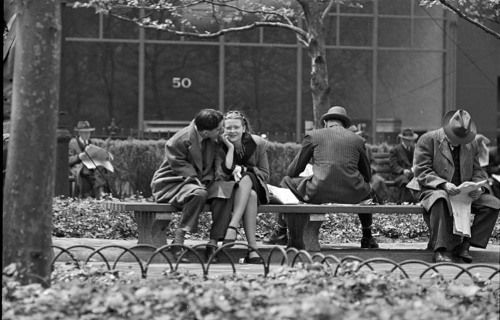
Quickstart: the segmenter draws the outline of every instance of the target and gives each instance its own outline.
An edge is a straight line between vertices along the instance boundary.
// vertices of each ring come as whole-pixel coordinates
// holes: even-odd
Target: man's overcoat
[[[448,207],[451,208],[448,195],[441,187],[440,185],[447,182],[451,182],[455,168],[450,147],[445,136],[444,129],[440,129],[428,132],[421,136],[416,145],[414,157],[415,171],[415,176],[407,186],[409,188],[420,192],[420,199],[422,205],[428,212],[437,199],[444,198],[448,203]],[[460,173],[461,183],[466,181],[479,182],[487,179],[486,173],[481,169],[478,158],[479,150],[477,140],[471,142],[460,146]],[[496,209],[500,209],[500,200],[491,194],[491,189],[487,183],[483,186],[489,191],[481,196],[475,203]]]
[[[326,128],[310,131],[304,138],[301,149],[289,167],[287,173],[297,185],[297,190],[305,201],[311,203],[348,203],[353,204],[358,203],[368,198],[371,192],[370,182],[371,178],[370,162],[365,151],[365,140],[352,132],[340,126]],[[313,175],[303,178],[296,178],[305,168],[311,160],[313,168]]]
[[[194,122],[193,120],[189,126],[182,129],[167,141],[165,149],[165,159],[158,169],[154,174],[151,185],[153,195],[156,202],[163,203],[169,203],[175,196],[178,202],[182,202],[182,199],[190,194],[192,190],[200,188],[205,189],[214,179],[214,169],[216,165],[216,153],[217,143],[210,139],[206,139],[205,150],[202,158],[202,148]],[[184,188],[182,193],[179,192],[184,185],[190,186],[190,188]],[[218,161],[222,161],[218,156]]]

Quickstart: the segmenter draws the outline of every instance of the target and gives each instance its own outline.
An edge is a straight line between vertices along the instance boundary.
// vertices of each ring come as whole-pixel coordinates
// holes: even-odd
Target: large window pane
[[[244,111],[250,120],[255,132],[293,132],[295,127],[296,89],[296,49],[286,49],[259,47],[226,47],[225,102],[227,109],[238,109]]]
[[[63,37],[90,37],[97,38],[99,35],[99,15],[95,13],[95,9],[83,9],[85,8],[74,9],[68,6],[62,6],[62,27]]]
[[[350,46],[372,46],[373,24],[373,18],[345,17],[340,17],[340,44]]]
[[[70,128],[80,120],[87,120],[99,131],[110,124],[112,118],[115,118],[117,125],[123,128],[137,128],[137,103],[138,99],[137,66],[138,57],[137,45],[114,43],[64,42],[63,47],[61,81],[61,110],[68,111],[68,122]]]
[[[328,50],[327,54],[328,62],[328,69],[331,91],[331,104],[343,106],[347,109],[348,114],[355,123],[369,123],[371,118],[372,84],[372,51],[348,50]],[[325,113],[328,110],[321,110],[321,114]]]
[[[337,19],[339,19],[335,16],[328,16],[325,20],[325,31],[326,45],[337,45]]]
[[[297,34],[294,32],[290,30],[285,30],[285,29],[266,27],[268,28],[262,28],[263,30],[263,34],[264,42],[267,43],[274,43],[295,44],[297,41]]]
[[[412,1],[410,0],[380,0],[378,1],[379,5],[379,14],[398,15],[410,15],[411,13],[411,5]]]
[[[118,39],[137,39],[139,27],[134,23],[107,16],[103,16],[103,35],[105,38]],[[130,18],[139,16],[136,9],[130,9],[124,8],[120,14],[132,17]]]
[[[414,42],[413,46],[418,48],[435,49],[439,50],[444,48],[443,36],[436,36],[441,34],[444,29],[444,20],[415,19],[414,36]]]
[[[156,45],[152,44],[146,46],[145,63],[146,67],[145,84],[145,120],[191,120],[201,108],[218,108],[218,46],[170,45]]]
[[[386,47],[410,47],[410,38],[411,34],[410,25],[410,19],[402,19],[382,18],[379,19],[378,42],[379,46]]]
[[[443,69],[442,62],[443,58],[441,53],[398,52],[392,51],[380,51],[378,57],[377,102],[377,118],[393,118],[402,120],[402,127],[410,127],[418,131],[422,131],[439,128],[441,119],[441,112],[443,105]]]

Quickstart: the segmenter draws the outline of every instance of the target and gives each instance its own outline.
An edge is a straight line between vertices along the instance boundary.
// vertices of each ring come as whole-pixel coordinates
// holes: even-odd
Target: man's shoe
[[[170,251],[178,263],[188,263],[190,262],[185,253],[183,256],[183,254],[185,250],[183,248],[179,247],[171,247],[169,251]],[[174,244],[173,242],[172,244]]]
[[[283,230],[279,229],[273,232],[269,237],[264,238],[262,242],[265,244],[272,245],[287,245],[288,241],[287,233],[286,229]]]
[[[432,261],[435,263],[440,263],[445,262],[452,263],[453,261],[448,252],[439,250],[434,252],[433,259]]]
[[[379,246],[374,237],[362,237],[361,240],[361,248],[372,249],[379,248]]]
[[[469,248],[466,248],[462,247],[458,254],[458,255],[463,261],[467,263],[471,263],[472,261],[473,260],[471,254],[470,256]]]
[[[209,259],[213,256],[211,263],[213,264],[219,262],[218,256],[216,254],[214,257],[214,254],[217,249],[216,247],[210,246],[208,244],[205,250],[205,262],[208,263]]]

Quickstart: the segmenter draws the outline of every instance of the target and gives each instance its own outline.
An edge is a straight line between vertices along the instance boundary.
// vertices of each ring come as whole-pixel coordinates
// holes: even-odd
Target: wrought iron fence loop
[[[437,263],[431,266],[430,266],[423,271],[419,277],[421,280],[423,277],[428,271],[433,270],[437,273],[441,275],[443,274],[436,268],[443,266],[449,266],[454,267],[458,269],[462,269],[460,270],[464,271],[460,273],[460,275],[464,272],[468,274],[472,281],[473,279],[473,277],[471,273],[465,268],[457,264],[450,262],[440,262],[442,263]],[[455,280],[458,278],[457,276],[453,279]]]
[[[356,271],[359,271],[362,267],[366,265],[367,266],[372,270],[370,271],[374,271],[373,266],[372,268],[371,263],[378,262],[382,262],[390,264],[391,264],[395,267],[389,272],[391,273],[396,269],[402,270],[401,271],[408,280],[410,278],[409,277],[405,270],[396,262],[390,259],[384,258],[373,258],[364,261],[359,264]]]
[[[149,268],[157,255],[161,255],[169,265],[172,272],[177,271],[181,262],[182,257],[192,253],[200,265],[204,278],[208,276],[210,268],[216,255],[223,254],[231,266],[234,276],[236,272],[236,266],[228,250],[236,244],[226,244],[219,247],[207,243],[190,247],[182,244],[170,244],[158,248],[148,245],[139,245],[129,248],[117,245],[104,246],[96,249],[86,245],[77,245],[66,248],[55,246],[51,246],[58,251],[52,260],[52,267],[65,253],[77,269],[81,269],[81,263],[88,264],[95,255],[99,256],[109,271],[117,269],[118,265],[128,252],[139,266],[142,278],[147,278]],[[406,278],[410,278],[404,266],[412,264],[418,264],[426,267],[419,276],[420,280],[431,270],[444,278],[442,273],[439,269],[444,266],[450,266],[460,270],[452,280],[458,280],[463,274],[467,274],[472,281],[477,282],[471,272],[475,269],[487,269],[493,271],[487,280],[491,280],[495,276],[500,274],[500,268],[486,264],[477,264],[469,266],[464,266],[454,263],[441,263],[433,264],[420,260],[406,260],[399,263],[387,258],[375,258],[364,260],[356,256],[346,256],[340,259],[334,255],[324,255],[320,253],[310,254],[306,251],[293,248],[284,249],[281,245],[272,247],[266,260],[261,252],[245,243],[239,243],[235,245],[246,247],[249,252],[256,252],[262,260],[265,277],[269,275],[272,258],[278,251],[282,257],[280,265],[288,265],[293,268],[298,261],[305,263],[315,263],[326,264],[327,267],[332,268],[332,263],[337,264],[332,275],[336,277],[340,269],[349,262],[355,262],[353,272],[358,272],[364,267],[368,267],[371,271],[375,271],[373,264],[378,263],[389,264],[393,266],[387,273],[391,273],[398,269]],[[206,261],[206,265],[198,252],[200,248],[205,248],[209,246],[216,248],[213,255]],[[107,249],[118,249],[122,250],[111,266],[110,260],[102,253]],[[144,250],[150,251],[151,255],[145,264],[135,250]],[[87,257],[79,257],[71,251],[80,248],[91,251]],[[173,247],[182,248],[182,254],[178,257],[166,254],[171,251]],[[175,265],[171,261],[172,256],[177,259]]]
[[[80,269],[80,267],[78,259],[76,259],[70,251],[64,248],[57,246],[53,245],[52,248],[60,250],[60,252],[54,256],[54,257],[51,262],[51,266],[55,265],[54,264],[60,256],[64,253],[66,253],[73,261],[77,269]]]
[[[201,247],[212,247],[217,248],[214,252],[212,256],[208,258],[207,264],[205,269],[204,267],[204,277],[208,276],[209,269],[212,264],[214,264],[214,260],[216,256],[220,253],[224,254],[227,259],[231,265],[233,270],[233,274],[236,274],[236,269],[232,260],[231,256],[226,251],[224,246],[219,247],[216,245],[208,243],[204,244],[201,244],[193,246],[193,250],[194,249]]]
[[[293,259],[292,260],[291,267],[293,267],[295,265],[297,258],[300,258],[300,261],[303,262],[303,260],[302,256],[304,256],[309,260],[308,262],[312,264],[313,262],[313,261],[310,254],[307,251],[303,250],[298,250],[295,255]],[[287,249],[287,254],[289,249],[290,251],[290,249],[291,248]]]
[[[285,263],[288,265],[289,262],[287,252],[283,247],[279,246],[275,246],[270,250],[267,261],[269,267],[270,266],[272,257],[275,252],[277,251],[281,253],[282,255],[282,259],[280,263],[280,265],[283,265]]]

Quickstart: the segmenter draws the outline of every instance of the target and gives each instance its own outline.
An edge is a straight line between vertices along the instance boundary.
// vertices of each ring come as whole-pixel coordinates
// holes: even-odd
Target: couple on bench
[[[167,141],[164,161],[154,175],[151,186],[156,201],[171,204],[183,210],[172,244],[183,244],[186,232],[196,232],[199,216],[206,202],[210,204],[213,222],[205,255],[208,260],[213,254],[220,240],[225,244],[235,242],[239,225],[242,220],[249,247],[256,249],[250,250],[244,260],[247,263],[262,263],[257,250],[255,231],[258,204],[269,203],[269,192],[266,183],[269,177],[269,166],[266,152],[267,142],[261,137],[253,135],[248,121],[241,112],[231,111],[225,114],[212,109],[203,109],[187,127],[181,130]],[[324,128],[312,131],[306,134],[299,152],[290,165],[280,185],[290,189],[300,201],[317,204],[332,203],[357,204],[372,197],[373,191],[370,185],[371,173],[370,163],[364,148],[364,139],[349,130],[351,121],[343,107],[335,106],[320,118]],[[431,141],[424,139],[418,143],[415,164],[415,176],[411,184],[418,193],[427,212],[424,216],[431,234],[430,246],[435,250],[434,262],[449,261],[447,250],[442,244],[456,238],[453,234],[453,218],[449,218],[451,210],[448,197],[457,193],[451,186],[466,180],[479,181],[484,176],[475,159],[477,143],[473,144],[476,129],[465,110],[456,110],[443,117],[443,127],[427,134],[446,137],[465,150],[454,157],[449,170],[444,169],[444,173],[433,171],[433,162],[442,161],[436,155],[437,150],[429,152]],[[484,239],[489,237],[497,217],[500,200],[490,195],[491,191],[486,185],[478,192],[471,194],[475,218],[472,228],[472,237],[463,237],[452,250],[464,261],[470,262],[469,246],[485,247]],[[288,214],[286,223],[290,236],[286,245],[300,249],[305,249],[302,236],[308,214]],[[379,248],[371,232],[372,214],[359,214],[363,235],[361,241],[361,248]],[[311,161],[314,173],[304,178],[299,175]],[[173,247],[172,252],[178,257],[182,255],[181,247]],[[433,201],[438,198],[444,199],[444,206]],[[440,183],[429,182],[431,177],[437,177]],[[471,161],[461,162],[462,157]],[[450,176],[448,171],[458,173]]]
[[[186,232],[196,232],[200,214],[206,202],[210,204],[213,222],[210,232],[210,239],[206,249],[205,258],[210,259],[217,247],[217,243],[222,240],[224,244],[236,242],[237,230],[242,220],[249,247],[257,249],[255,233],[258,204],[269,203],[269,193],[266,182],[269,177],[269,167],[267,155],[267,141],[256,135],[252,135],[249,122],[240,111],[229,111],[224,115],[219,111],[211,109],[203,109],[196,116],[189,126],[180,130],[166,143],[164,161],[154,175],[151,186],[156,202],[172,204],[182,210],[180,221],[174,235],[173,244],[183,244]],[[306,135],[302,149],[289,167],[288,176],[283,179],[283,186],[289,187],[299,200],[311,203],[327,203],[332,202],[357,203],[371,196],[371,188],[369,184],[371,174],[369,161],[364,150],[364,140],[347,129],[351,122],[343,107],[333,107],[320,119],[326,127]],[[303,216],[299,214],[289,218],[290,240],[289,246],[304,250],[304,245],[300,236]],[[362,214],[360,218],[363,229],[362,247],[377,248],[378,246],[371,234],[372,214]],[[314,161],[313,166],[315,174],[309,177],[297,178],[312,157]],[[262,263],[261,258],[256,251],[250,250],[245,258],[245,263]],[[182,255],[182,247],[173,247],[171,252],[178,257]],[[320,148],[316,147],[318,143],[322,144]],[[185,258],[180,262],[187,262]]]

